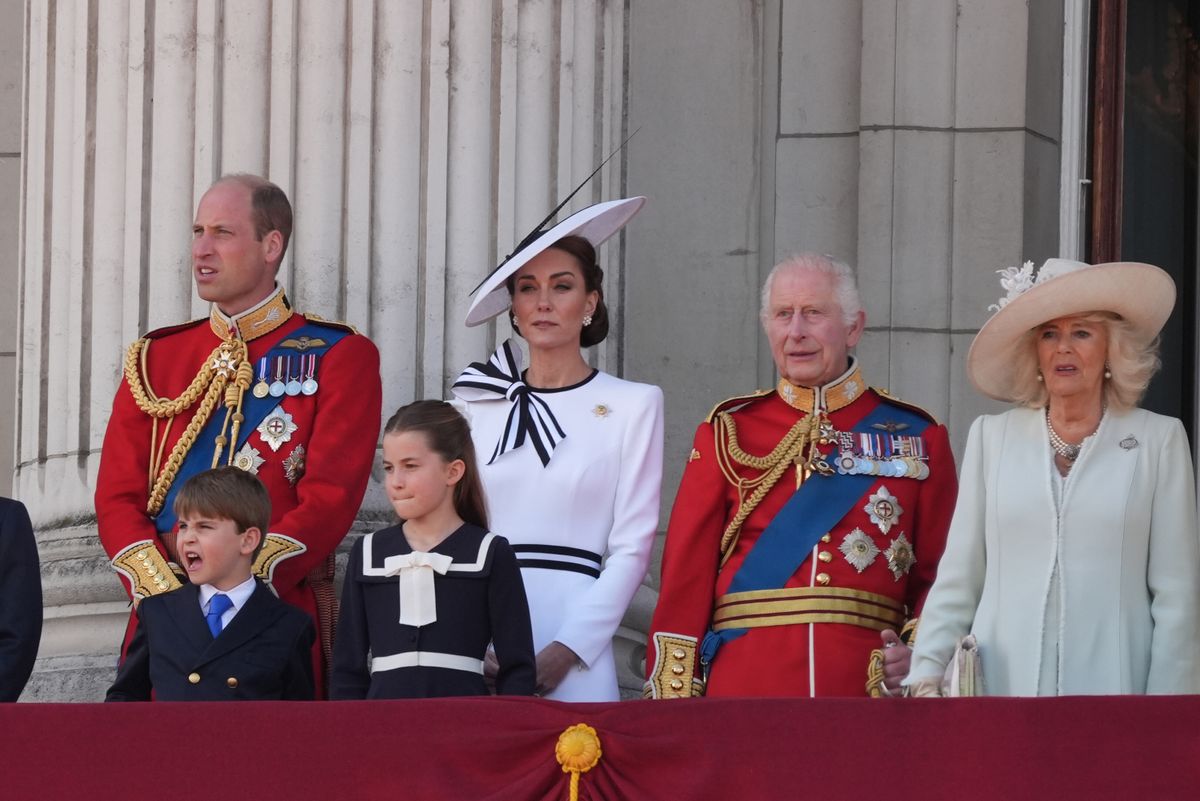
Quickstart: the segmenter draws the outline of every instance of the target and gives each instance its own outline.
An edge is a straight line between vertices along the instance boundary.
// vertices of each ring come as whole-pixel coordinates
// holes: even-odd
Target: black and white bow
[[[492,399],[496,396],[507,398],[512,404],[504,429],[488,463],[492,463],[504,453],[523,446],[527,439],[531,442],[543,466],[547,465],[556,446],[566,436],[548,404],[534,393],[521,379],[521,362],[519,352],[514,350],[509,341],[504,341],[486,363],[476,362],[467,367],[454,383],[452,389],[456,396],[466,401]]]

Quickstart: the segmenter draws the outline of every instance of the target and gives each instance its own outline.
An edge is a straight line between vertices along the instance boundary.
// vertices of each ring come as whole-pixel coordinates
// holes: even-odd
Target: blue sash
[[[225,422],[224,404],[218,404],[207,423],[186,455],[164,501],[162,509],[154,519],[157,531],[161,534],[173,530],[177,520],[173,507],[176,494],[188,478],[211,467],[216,446],[215,441]],[[304,337],[323,340],[323,345],[310,345],[301,353],[322,355],[349,333],[341,329],[309,322],[303,326],[284,335],[265,355],[268,359],[276,356],[294,354],[296,349],[280,347],[283,341]],[[240,429],[238,442],[231,444],[232,452],[236,452],[256,429],[263,419],[279,405],[282,399],[269,395],[258,399],[249,391],[243,395],[242,411],[244,419]]]
[[[763,531],[734,576],[726,592],[731,593],[782,588],[808,557],[820,539],[852,509],[879,477],[870,475],[814,474],[791,497]],[[884,403],[880,404],[854,427],[853,432],[877,432],[871,426],[888,422],[906,424],[905,435],[918,437],[930,423],[927,419],[910,410]],[[711,664],[722,644],[747,633],[745,628],[731,628],[717,632],[710,630],[706,633],[700,651],[702,665]]]

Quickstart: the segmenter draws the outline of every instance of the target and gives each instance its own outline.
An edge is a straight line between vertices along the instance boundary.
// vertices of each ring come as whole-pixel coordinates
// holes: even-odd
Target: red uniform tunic
[[[374,457],[380,423],[381,391],[378,350],[367,337],[350,333],[330,348],[316,363],[316,393],[281,396],[278,403],[296,426],[287,439],[274,450],[258,430],[251,431],[245,445],[257,451],[257,458],[243,458],[238,465],[252,470],[268,489],[272,504],[270,531],[302,544],[275,561],[267,577],[279,597],[311,614],[319,634],[314,649],[314,666],[319,688],[323,679],[333,611],[333,552],[345,535],[359,510]],[[146,508],[151,486],[159,471],[150,465],[161,465],[200,406],[199,399],[173,419],[155,420],[137,405],[127,380],[121,380],[103,443],[95,500],[100,541],[115,565],[133,596],[156,594],[178,584],[167,571],[166,560],[174,560],[174,530],[160,537]],[[231,322],[245,341],[257,375],[260,357],[309,321],[290,310],[281,290],[232,322],[214,310],[212,318],[150,333],[142,358],[141,383],[159,400],[180,397],[221,341]],[[223,404],[212,415],[225,415]]]
[[[715,438],[720,427],[711,419],[699,426],[670,520],[662,566],[662,583],[649,641],[647,693],[658,698],[698,694],[703,671],[695,652],[715,618],[736,608],[759,624],[723,645],[712,661],[705,694],[715,696],[864,696],[870,652],[880,646],[879,630],[917,615],[935,575],[956,498],[957,480],[946,428],[931,421],[922,434],[927,477],[874,477],[870,486],[808,554],[780,592],[756,594],[732,607],[726,595],[731,581],[760,535],[796,490],[796,468],[792,465],[746,518],[726,563],[721,567],[721,537],[739,508],[739,490],[725,474],[731,470],[744,482],[764,474],[722,456],[730,449]],[[815,391],[781,382],[779,391],[728,404],[741,452],[766,457],[818,401],[835,431],[848,432],[882,404],[914,411],[866,387],[856,367],[838,381]],[[836,468],[837,446],[830,444],[818,446]],[[748,497],[754,486],[745,484],[740,497]],[[792,623],[765,625],[791,616]],[[814,474],[807,481],[831,480]]]

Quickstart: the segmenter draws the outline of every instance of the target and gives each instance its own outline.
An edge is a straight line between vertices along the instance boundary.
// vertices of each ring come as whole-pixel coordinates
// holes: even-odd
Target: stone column
[[[965,374],[966,351],[1000,292],[995,270],[1030,259],[1036,262],[1058,254],[1063,2],[1027,3],[1021,0],[865,0],[862,4],[858,212],[858,265],[869,325],[859,350],[875,381],[926,407],[949,426],[955,450],[961,453],[970,423],[978,414],[1004,408],[973,391]]]
[[[18,284],[16,256],[18,250],[22,136],[20,110],[22,91],[22,64],[21,55],[24,27],[18,23],[23,19],[23,0],[0,0],[0,17],[11,22],[0,28],[0,109],[13,111],[0,111],[0,284],[10,289],[0,297],[0,495],[11,496],[14,449],[17,352],[20,309],[17,292],[12,291]]]
[[[459,368],[487,353],[505,327],[463,328],[467,293],[497,261],[623,138],[625,8],[599,0],[277,0],[271,3],[212,0],[128,0],[46,3],[27,0],[21,277],[15,494],[27,502],[39,533],[47,610],[41,651],[27,700],[96,700],[111,679],[129,605],[96,539],[92,494],[102,440],[125,346],[146,330],[204,315],[190,279],[189,234],[195,203],[216,177],[237,170],[265,174],[288,191],[296,211],[296,233],[281,275],[297,308],[352,322],[372,336],[383,352],[384,413],[417,397],[441,397]],[[573,202],[573,208],[623,193],[625,172],[619,157]],[[388,515],[381,491],[373,484],[364,507],[362,528]],[[619,325],[594,360],[619,371]],[[610,280],[620,282],[619,243],[602,253]]]

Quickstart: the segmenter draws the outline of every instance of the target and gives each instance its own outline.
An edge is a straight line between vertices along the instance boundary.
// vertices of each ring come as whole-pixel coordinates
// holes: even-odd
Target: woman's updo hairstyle
[[[597,262],[595,247],[584,237],[572,235],[558,240],[547,248],[565,252],[573,257],[579,266],[584,282],[585,292],[595,291],[598,295],[597,304],[592,316],[592,322],[581,329],[580,340],[581,347],[590,347],[600,343],[608,336],[609,320],[602,287],[603,271]],[[512,275],[506,282],[510,296],[514,293],[516,276]],[[510,307],[509,314],[510,322],[517,333],[521,334]]]

